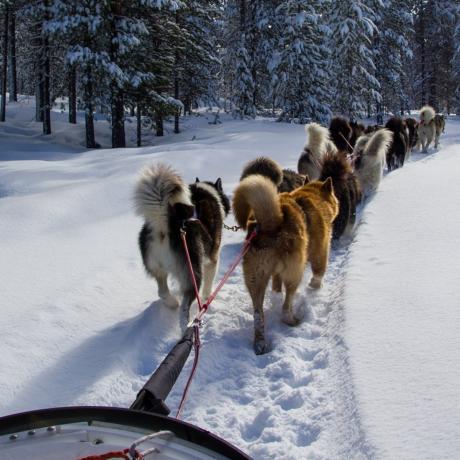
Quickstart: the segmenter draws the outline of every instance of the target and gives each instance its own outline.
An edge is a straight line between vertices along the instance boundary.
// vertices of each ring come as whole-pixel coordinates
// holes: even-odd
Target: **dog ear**
[[[196,177],[196,179],[195,183],[199,183],[200,181],[198,177]]]
[[[223,192],[222,182],[221,178],[218,178],[215,183],[215,187],[219,192]]]
[[[333,192],[333,185],[331,177],[328,177],[323,183],[321,187],[322,191],[323,191],[330,194]]]
[[[305,176],[304,184],[302,185],[305,185],[309,183],[310,181],[309,175],[307,173]]]

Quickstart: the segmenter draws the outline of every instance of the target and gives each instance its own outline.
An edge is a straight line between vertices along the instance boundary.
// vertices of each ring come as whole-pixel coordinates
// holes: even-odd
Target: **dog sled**
[[[206,430],[169,416],[169,409],[165,403],[166,398],[174,385],[193,347],[196,328],[192,326],[187,329],[182,339],[178,342],[139,392],[135,400],[129,409],[112,407],[67,407],[44,409],[0,417],[0,459],[5,460],[104,460],[110,459],[141,460],[226,460],[249,460],[251,458],[235,447]]]

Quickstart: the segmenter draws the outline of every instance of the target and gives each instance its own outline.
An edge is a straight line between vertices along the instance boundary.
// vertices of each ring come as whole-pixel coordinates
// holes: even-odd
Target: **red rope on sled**
[[[249,236],[245,240],[245,242],[240,252],[223,277],[215,289],[208,298],[202,308],[205,311],[200,312],[197,318],[199,320],[203,317],[209,306],[215,298],[223,286],[249,249],[252,241],[257,234],[257,230],[253,230]]]
[[[176,418],[180,418],[183,408],[185,404],[194,375],[198,366],[200,349],[201,344],[199,331],[200,323],[208,308],[241,260],[248,251],[252,241],[257,236],[257,231],[255,228],[246,239],[244,244],[240,252],[223,277],[217,286],[208,298],[204,304],[202,304],[191,260],[186,241],[186,232],[181,229],[181,236],[183,243],[190,275],[192,279],[199,308],[199,312],[198,313],[193,321],[194,333],[194,359],[191,371],[183,392],[182,396],[176,416]]]
[[[201,311],[203,307],[201,301],[198,288],[196,279],[194,274],[193,267],[190,256],[186,239],[186,231],[183,229],[181,229],[180,232],[186,256],[186,260],[189,271],[191,274],[191,276],[194,288],[196,298],[199,306],[199,310]]]
[[[197,368],[198,367],[199,357],[200,348],[201,344],[199,332],[199,325],[198,323],[194,325],[194,359],[191,371],[183,392],[181,400],[176,414],[176,418],[180,418],[187,398],[191,384]]]
[[[118,451],[113,451],[97,455],[92,455],[83,457],[76,460],[106,460],[113,459],[134,460],[129,454],[129,448]],[[140,460],[144,458],[141,454],[136,452],[136,456],[133,458]]]

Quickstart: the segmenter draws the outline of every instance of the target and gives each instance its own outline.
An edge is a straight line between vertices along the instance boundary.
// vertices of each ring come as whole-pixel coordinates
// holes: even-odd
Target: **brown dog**
[[[346,232],[350,234],[356,219],[356,209],[362,198],[361,188],[358,179],[345,155],[341,153],[333,155],[326,155],[323,159],[320,179],[324,180],[329,177],[332,181],[336,198],[338,199],[339,205],[338,215],[333,224],[333,239],[338,239]]]
[[[261,156],[247,163],[244,168],[240,178],[240,181],[249,176],[257,174],[269,178],[277,187],[279,192],[289,192],[300,186],[304,185],[306,179],[305,175],[300,174],[288,169],[281,169],[281,166],[275,161],[267,157]]]
[[[263,304],[266,289],[271,277],[275,277],[280,285],[284,284],[286,292],[282,315],[282,321],[289,325],[295,325],[300,321],[293,315],[292,304],[295,292],[301,280],[306,262],[308,240],[307,235],[305,218],[301,208],[290,194],[286,193],[278,194],[277,189],[273,182],[266,177],[259,175],[250,175],[242,180],[235,191],[233,199],[233,211],[238,225],[250,232],[257,227],[258,233],[249,250],[243,258],[243,268],[245,283],[251,297],[254,309],[254,326],[255,330],[254,349],[256,354],[261,354],[268,351],[265,335]]]
[[[303,210],[306,222],[308,241],[308,260],[310,260],[313,276],[310,282],[310,287],[317,289],[321,287],[323,278],[327,267],[330,248],[333,223],[339,212],[339,204],[334,192],[333,185],[331,178],[328,178],[324,181],[313,181],[291,192],[290,195],[299,205]]]

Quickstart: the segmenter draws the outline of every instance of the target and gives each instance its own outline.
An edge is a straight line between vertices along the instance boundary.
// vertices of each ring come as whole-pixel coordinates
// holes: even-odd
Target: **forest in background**
[[[202,105],[217,106],[242,118],[263,114],[275,116],[281,121],[327,123],[333,114],[341,114],[352,119],[405,113],[428,103],[438,111],[460,113],[460,2],[455,0],[211,0],[206,1],[184,0],[0,0],[0,122],[7,118],[6,97],[15,102],[18,94],[36,95],[36,122],[42,122],[44,135],[52,132],[50,112],[57,98],[68,98],[69,123],[77,123],[77,109],[85,112],[86,147],[97,147],[94,126],[95,111],[105,114],[111,125],[113,147],[126,147],[124,123],[127,115],[136,116],[138,123],[138,145],[141,141],[142,119],[150,119],[157,135],[162,135],[164,119],[171,117],[175,119],[175,131],[179,132],[180,116]]]

